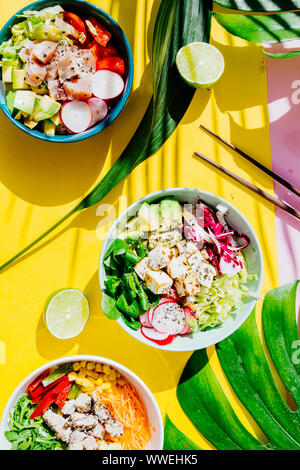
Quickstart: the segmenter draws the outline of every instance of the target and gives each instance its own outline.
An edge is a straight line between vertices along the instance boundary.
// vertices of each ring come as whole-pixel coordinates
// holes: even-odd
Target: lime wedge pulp
[[[47,302],[44,313],[44,320],[47,328],[52,335],[59,339],[69,339],[75,337],[82,331],[86,324],[89,317],[89,305],[88,300],[84,294],[80,290],[74,289],[63,289],[53,294]]]
[[[210,44],[199,42],[194,42],[183,47],[178,51],[176,59],[176,64],[180,75],[186,82],[189,85],[196,88],[205,88],[214,85],[221,77],[224,71],[225,64],[223,56],[220,51]]]

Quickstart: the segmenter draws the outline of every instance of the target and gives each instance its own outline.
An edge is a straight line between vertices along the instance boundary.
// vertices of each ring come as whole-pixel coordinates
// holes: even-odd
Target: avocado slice
[[[31,120],[30,117],[24,120],[25,127],[26,126],[32,130],[33,129],[38,125],[38,122]]]
[[[60,103],[59,103],[51,98],[47,95],[45,95],[41,98],[40,103],[41,109],[46,113],[49,118],[57,114],[61,107]]]
[[[43,121],[43,130],[46,135],[50,136],[54,136],[55,134],[56,126],[51,120],[47,119],[48,120]]]
[[[160,226],[160,214],[159,205],[157,204],[152,204],[150,205],[146,203],[143,203],[138,213],[138,215],[140,219],[140,227],[142,231],[145,227],[145,229],[151,231],[159,230]]]
[[[30,119],[37,122],[45,120],[49,118],[49,115],[42,109],[41,104],[41,100],[38,98],[40,97],[36,97],[33,110],[31,114]]]
[[[31,91],[23,90],[18,90],[16,93],[14,103],[14,108],[15,108],[20,111],[24,111],[26,113],[31,114],[33,110],[35,102],[36,94]]]
[[[58,113],[56,114],[49,119],[56,125],[54,126],[59,126],[57,125],[61,124],[61,122],[60,113]]]
[[[6,93],[6,101],[8,108],[9,109],[12,114],[14,110],[14,104],[16,93],[17,92],[10,91]]]
[[[11,73],[12,85],[13,89],[27,89],[29,88],[27,84],[25,82],[25,70],[23,70],[13,69]]]
[[[7,66],[3,65],[2,70],[2,81],[5,83],[12,83],[12,76],[13,66]]]
[[[159,205],[162,226],[163,230],[169,230],[173,228],[182,226],[182,208],[178,201],[174,199],[169,198],[161,201]]]

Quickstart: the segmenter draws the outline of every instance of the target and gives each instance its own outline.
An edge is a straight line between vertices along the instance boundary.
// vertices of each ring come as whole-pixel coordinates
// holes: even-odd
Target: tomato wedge
[[[106,47],[108,43],[112,36],[110,32],[103,26],[94,18],[93,17],[89,17],[85,22],[86,26],[87,26],[88,30],[97,43],[104,47]]]
[[[64,12],[63,15],[64,21],[68,23],[69,24],[80,33],[79,41],[82,45],[83,44],[85,43],[87,39],[87,35],[85,25],[83,21],[79,16],[74,13],[70,12]]]
[[[123,76],[125,72],[125,64],[122,58],[118,57],[107,57],[97,61],[96,66],[96,70],[109,70],[113,72],[115,72]]]

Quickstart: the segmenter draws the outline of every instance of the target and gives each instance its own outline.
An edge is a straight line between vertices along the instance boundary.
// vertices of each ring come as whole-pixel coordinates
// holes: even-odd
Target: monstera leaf
[[[216,346],[217,353],[221,366],[238,398],[255,420],[266,438],[266,442],[262,442],[249,433],[237,417],[210,366],[206,350],[197,351],[192,355],[183,372],[177,390],[177,397],[182,408],[200,432],[219,450],[262,450],[266,449],[283,450],[300,450],[300,410],[293,411],[284,400],[276,386],[261,340],[256,324],[254,312],[239,330]],[[300,343],[297,329],[295,309],[298,281],[268,292],[265,298],[262,315],[264,336],[272,360],[283,382],[298,406],[300,402]],[[177,444],[187,438],[167,418],[165,430],[165,449],[175,450]],[[195,445],[186,440],[188,446]]]

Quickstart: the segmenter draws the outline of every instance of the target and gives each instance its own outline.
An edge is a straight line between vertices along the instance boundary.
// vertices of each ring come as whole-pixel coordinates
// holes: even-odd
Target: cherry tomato
[[[118,57],[107,57],[99,60],[96,64],[96,70],[109,70],[113,72],[115,72],[123,76],[125,72],[125,65],[124,60]]]
[[[90,33],[97,43],[104,47],[106,47],[108,43],[112,36],[110,32],[94,18],[93,17],[89,17],[85,22],[88,29]]]

